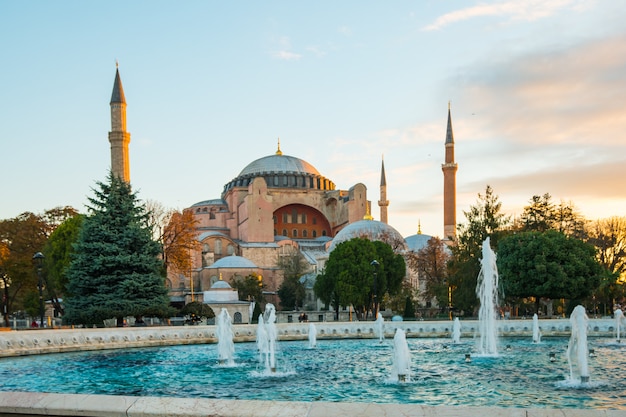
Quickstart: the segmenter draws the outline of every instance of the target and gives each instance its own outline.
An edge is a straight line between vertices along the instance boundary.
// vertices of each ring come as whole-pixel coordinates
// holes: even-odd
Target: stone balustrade
[[[76,329],[44,329],[0,332],[0,357],[5,357],[64,352],[172,345],[217,343],[217,326],[197,325],[199,326],[176,326]],[[406,321],[402,322],[386,321],[383,327],[386,338],[393,338],[396,328],[402,328],[408,338],[444,338],[451,337],[453,321]],[[340,338],[348,339],[359,338],[378,338],[377,324],[372,321],[354,322],[325,322],[315,323],[317,339]],[[499,335],[507,337],[532,337],[533,320],[501,320],[497,322]],[[569,319],[548,319],[538,321],[542,337],[566,337],[570,335],[571,327]],[[308,340],[309,323],[280,323],[276,325],[279,340]],[[613,337],[616,332],[614,320],[609,318],[589,320],[588,337]],[[233,325],[234,341],[239,342],[252,342],[256,340],[256,325]],[[478,327],[478,320],[461,320],[461,337],[475,337]]]

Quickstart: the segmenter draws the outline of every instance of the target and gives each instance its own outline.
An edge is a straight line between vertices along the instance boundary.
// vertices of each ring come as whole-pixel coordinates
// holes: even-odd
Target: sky
[[[117,61],[127,102],[127,128],[131,135],[130,156],[131,184],[141,200],[153,200],[168,208],[184,209],[199,201],[220,198],[223,187],[252,161],[275,153],[279,137],[282,153],[304,159],[343,190],[361,182],[367,186],[375,220],[380,218],[378,205],[381,161],[385,163],[389,224],[406,237],[418,231],[435,236],[443,235],[443,173],[447,113],[450,105],[454,133],[457,170],[457,224],[466,222],[465,214],[490,185],[507,215],[518,216],[534,195],[551,194],[553,202],[573,204],[587,220],[626,215],[626,8],[615,0],[353,1],[330,2],[256,1],[28,1],[0,0],[0,220],[68,205],[85,212],[98,182],[105,181],[110,167],[110,101]]]

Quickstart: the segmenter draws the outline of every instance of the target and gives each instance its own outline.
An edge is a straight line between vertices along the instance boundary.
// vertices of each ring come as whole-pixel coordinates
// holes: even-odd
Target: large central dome
[[[225,185],[222,197],[231,189],[239,187],[247,187],[255,178],[262,177],[269,188],[288,188],[326,190],[335,190],[335,185],[333,182],[321,175],[317,169],[309,163],[297,157],[282,154],[279,147],[275,154],[260,158],[250,163],[240,172],[238,176]]]
[[[257,159],[249,164],[240,172],[239,177],[253,175],[270,173],[275,174],[284,173],[303,174],[320,175],[317,169],[309,163],[299,158],[287,155],[276,154]]]

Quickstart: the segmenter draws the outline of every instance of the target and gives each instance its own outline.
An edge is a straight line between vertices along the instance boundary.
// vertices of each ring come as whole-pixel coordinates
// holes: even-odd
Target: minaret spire
[[[450,102],[448,102],[448,112],[447,127],[445,143],[445,163],[441,165],[444,177],[444,226],[444,240],[456,240],[456,174],[458,167],[454,159],[454,139],[451,118]]]
[[[380,199],[378,202],[380,209],[380,221],[383,223],[388,224],[388,217],[387,208],[389,205],[389,201],[387,200],[386,183],[386,178],[384,164],[384,157],[383,155],[381,169],[380,192]]]
[[[108,135],[110,144],[111,154],[111,173],[127,182],[130,182],[129,153],[130,134],[126,130],[126,102],[121,80],[119,73],[119,66],[116,60],[116,72],[110,104],[111,118],[111,130]]]

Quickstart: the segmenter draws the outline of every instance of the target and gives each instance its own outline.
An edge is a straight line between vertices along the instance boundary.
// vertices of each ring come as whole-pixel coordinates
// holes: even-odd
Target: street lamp
[[[33,255],[33,261],[37,269],[38,280],[39,298],[40,320],[40,327],[43,328],[44,326],[44,311],[43,290],[42,271],[44,256],[41,252],[38,252]]]
[[[377,318],[378,312],[377,291],[377,271],[379,266],[379,262],[377,260],[373,260],[371,263],[374,269],[373,293],[374,315],[373,319],[376,320]]]

